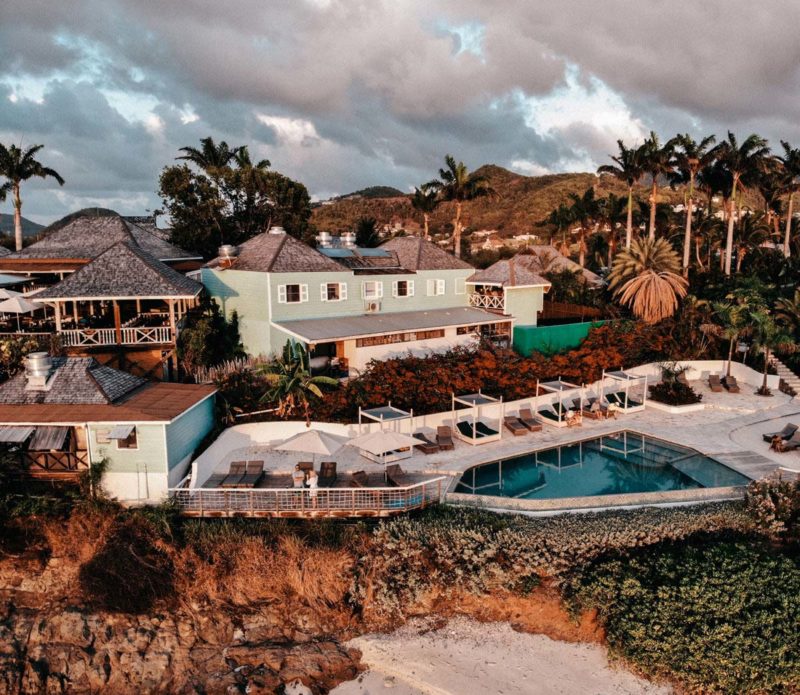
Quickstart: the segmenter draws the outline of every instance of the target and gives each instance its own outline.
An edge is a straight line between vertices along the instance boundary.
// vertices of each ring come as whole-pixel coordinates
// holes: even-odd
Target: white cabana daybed
[[[537,399],[535,415],[548,424],[558,427],[566,427],[568,423],[568,414],[570,410],[575,413],[574,417],[581,419],[584,401],[584,387],[559,379],[553,381],[537,382],[536,395]],[[538,399],[540,388],[548,394],[558,394],[555,403],[548,403],[546,407],[539,408]],[[570,402],[564,403],[565,398],[578,399],[580,407],[576,409]]]
[[[473,445],[481,444],[502,439],[502,426],[504,411],[502,398],[496,398],[483,394],[480,390],[476,393],[457,396],[452,392],[452,413],[455,426],[454,434],[459,438]],[[480,420],[481,415],[484,407],[493,407],[497,409],[496,428]],[[471,409],[471,419],[459,420],[457,406],[463,406]]]
[[[614,371],[604,371],[600,384],[601,397],[610,405],[614,404],[619,411],[626,412],[636,412],[644,409],[646,404],[648,384],[648,379],[646,375],[642,376],[626,372],[621,369]],[[643,384],[643,393],[641,397],[635,397],[631,392],[632,388],[636,388]],[[606,381],[610,379],[612,388],[606,390]]]
[[[405,411],[392,405],[390,400],[387,405],[368,409],[363,409],[359,406],[359,414],[358,418],[359,432],[362,432],[362,423],[364,418],[375,421],[380,422],[382,431],[385,423],[395,423],[394,430],[399,431],[401,421],[406,420],[410,420],[410,431],[413,431],[413,409],[409,411]]]
[[[406,459],[412,457],[414,453],[414,446],[425,443],[421,440],[412,436],[390,431],[378,431],[365,434],[348,441],[347,445],[355,447],[360,450],[361,455],[375,462],[384,464]]]

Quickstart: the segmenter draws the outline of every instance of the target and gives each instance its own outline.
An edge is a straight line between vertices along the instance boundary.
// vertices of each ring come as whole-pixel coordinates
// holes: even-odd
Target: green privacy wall
[[[520,326],[514,328],[513,341],[513,346],[516,351],[524,356],[528,356],[533,352],[539,352],[545,354],[553,354],[579,346],[587,336],[591,328],[603,325],[607,321],[597,321],[595,322],[584,322],[550,326]]]

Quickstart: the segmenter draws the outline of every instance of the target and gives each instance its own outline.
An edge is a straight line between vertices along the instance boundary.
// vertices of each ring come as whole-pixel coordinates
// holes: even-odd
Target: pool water
[[[546,499],[736,486],[746,486],[750,479],[726,466],[689,448],[629,431],[623,431],[593,439],[476,466],[465,471],[454,492],[459,493],[510,497],[524,499]]]

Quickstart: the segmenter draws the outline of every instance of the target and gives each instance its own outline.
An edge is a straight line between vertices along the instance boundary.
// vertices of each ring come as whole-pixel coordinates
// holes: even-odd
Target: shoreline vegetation
[[[610,655],[640,675],[692,691],[792,693],[800,684],[800,659],[795,651],[800,623],[800,561],[797,550],[798,485],[783,481],[752,486],[748,501],[534,518],[446,507],[383,523],[358,523],[233,520],[194,521],[178,517],[169,507],[125,510],[110,502],[4,498],[0,541],[0,584],[3,588],[2,642],[11,648],[0,654],[0,693],[53,691],[174,692],[280,692],[284,684],[299,679],[316,694],[355,678],[365,666],[347,640],[424,619],[440,625],[457,616],[511,624],[514,629],[569,642],[607,643]]]

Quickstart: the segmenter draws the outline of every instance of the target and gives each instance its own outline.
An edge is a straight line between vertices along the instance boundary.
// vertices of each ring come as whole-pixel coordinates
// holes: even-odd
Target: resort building
[[[45,353],[32,353],[26,360],[25,370],[0,385],[0,442],[7,452],[20,457],[25,474],[35,479],[70,481],[96,463],[107,462],[102,484],[107,493],[125,502],[161,501],[186,473],[195,450],[213,427],[215,388],[207,385],[156,383],[101,364],[91,357],[50,357]]]
[[[332,367],[345,374],[362,369],[373,359],[384,359],[409,353],[420,354],[475,343],[481,336],[509,345],[516,316],[483,307],[473,299],[473,286],[467,283],[475,269],[430,242],[418,237],[397,237],[376,248],[357,248],[350,233],[337,238],[321,233],[316,250],[276,228],[234,247],[222,247],[220,256],[202,268],[202,283],[228,316],[237,311],[244,348],[253,355],[269,355],[279,351],[288,339],[302,343],[311,351],[313,368]],[[532,319],[535,323],[535,306],[539,306],[547,283],[541,283],[530,292]]]

